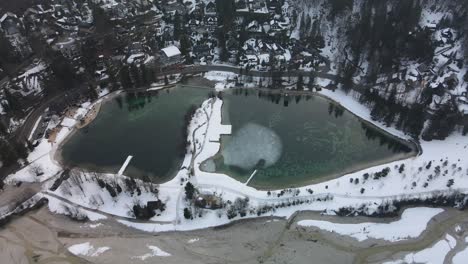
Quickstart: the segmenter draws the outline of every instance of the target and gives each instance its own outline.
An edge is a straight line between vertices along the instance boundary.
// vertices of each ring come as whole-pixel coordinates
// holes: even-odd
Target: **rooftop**
[[[179,55],[181,55],[181,53],[179,49],[175,46],[169,46],[163,49],[162,50],[162,51],[168,58],[173,57]]]

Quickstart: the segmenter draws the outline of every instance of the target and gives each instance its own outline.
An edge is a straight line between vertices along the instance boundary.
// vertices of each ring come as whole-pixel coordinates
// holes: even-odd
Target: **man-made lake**
[[[199,106],[208,96],[210,89],[206,89],[182,87],[178,87],[167,90],[163,90],[152,94],[122,95],[102,104],[101,110],[96,119],[87,127],[79,130],[65,143],[62,149],[62,158],[64,163],[69,166],[78,166],[94,171],[103,171],[117,172],[129,154],[133,156],[130,165],[126,170],[125,175],[137,177],[149,176],[154,182],[163,182],[171,179],[179,168],[185,153],[184,116],[192,106]]]
[[[256,91],[235,89],[224,94],[223,123],[232,124],[233,135],[223,136],[221,150],[216,156],[201,164],[204,171],[222,172],[244,183],[255,169],[257,172],[248,185],[264,189],[297,186],[335,176],[371,165],[404,157],[411,153],[412,149],[403,143],[366,124],[346,110],[319,96],[284,96]],[[185,152],[184,116],[191,107],[200,105],[208,96],[210,89],[194,88],[185,86],[162,91],[155,95],[122,95],[104,103],[98,116],[89,126],[76,132],[64,145],[61,152],[63,163],[69,166],[75,166],[94,171],[103,171],[117,172],[129,154],[134,157],[124,174],[135,177],[148,177],[155,182],[163,182],[171,179],[179,168]]]
[[[374,164],[401,158],[410,154],[413,150],[403,143],[364,123],[350,112],[339,106],[319,96],[283,96],[248,90],[234,90],[224,95],[223,122],[232,124],[233,134],[222,138],[222,150],[211,160],[206,161],[202,166],[202,170],[221,172],[229,175],[245,183],[256,168],[257,172],[248,185],[264,189],[273,188],[283,188],[313,182],[328,176],[335,176]]]

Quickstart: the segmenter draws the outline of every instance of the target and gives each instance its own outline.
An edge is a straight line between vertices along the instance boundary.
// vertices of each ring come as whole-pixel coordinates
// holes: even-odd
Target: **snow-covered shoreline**
[[[409,208],[402,212],[401,219],[388,223],[375,223],[345,224],[341,224],[317,220],[303,220],[298,222],[298,226],[311,227],[316,227],[331,232],[335,232],[343,235],[350,236],[361,242],[368,239],[381,239],[394,242],[419,237],[426,228],[430,220],[436,215],[444,211],[443,209],[422,207],[420,208]]]
[[[223,225],[242,217],[230,219],[220,210],[205,210],[203,216],[191,220],[185,219],[182,215],[183,208],[188,205],[184,199],[184,186],[188,179],[202,193],[216,193],[222,196],[223,200],[233,201],[238,198],[249,198],[249,208],[273,207],[274,210],[261,214],[287,218],[299,211],[319,211],[332,212],[343,207],[358,207],[365,205],[371,211],[390,200],[409,199],[419,199],[439,194],[449,194],[455,192],[468,192],[468,180],[461,176],[468,173],[468,160],[463,156],[468,145],[468,139],[459,135],[452,135],[444,141],[421,142],[422,152],[419,156],[371,167],[330,180],[297,188],[290,192],[282,190],[262,191],[246,185],[224,174],[204,172],[200,168],[200,164],[220,151],[220,135],[231,134],[231,125],[222,125],[222,99],[212,98],[205,101],[195,114],[189,126],[189,140],[192,144],[183,161],[180,170],[173,179],[158,186],[159,193],[156,195],[144,192],[138,198],[141,204],[157,199],[165,201],[167,210],[153,217],[149,223],[139,223],[123,220],[117,220],[122,224],[147,231],[156,232],[179,230],[191,230]],[[52,193],[72,203],[120,217],[133,218],[128,212],[134,202],[134,197],[123,193],[113,197],[103,190],[84,173],[82,177],[84,192],[70,185],[66,190],[62,186]],[[370,111],[355,100],[341,92],[333,92],[326,90],[319,93],[344,107],[356,115],[393,135],[406,140],[408,137],[396,129],[383,126],[370,118]],[[424,186],[425,177],[433,174],[432,169],[437,166],[448,171],[443,174],[453,173],[448,177],[431,177],[430,184]],[[54,146],[47,151],[43,149],[50,162],[55,168],[55,174],[60,171],[60,165],[54,163],[53,155],[55,151]],[[72,132],[66,129],[59,133],[55,147],[60,145]],[[113,174],[104,174],[104,181],[124,181],[126,177]],[[10,182],[30,179],[18,173],[9,177]],[[389,167],[389,172],[382,178],[376,179],[372,176]],[[457,188],[445,186],[449,177],[455,180]],[[95,203],[95,195],[100,196],[102,203]],[[243,218],[257,218],[257,214],[249,214]],[[355,179],[360,179],[359,183],[353,183]],[[281,206],[293,203],[293,206]],[[42,153],[34,153],[34,157]],[[445,149],[451,151],[440,151]]]

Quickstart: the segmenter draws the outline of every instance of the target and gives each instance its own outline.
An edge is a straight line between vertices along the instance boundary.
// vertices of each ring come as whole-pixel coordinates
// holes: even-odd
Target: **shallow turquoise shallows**
[[[134,156],[124,174],[136,177],[142,177],[146,176],[157,182],[163,182],[171,179],[179,168],[185,152],[185,140],[183,131],[184,123],[184,117],[190,107],[194,105],[198,107],[208,96],[210,89],[179,87],[168,90],[159,91],[156,95],[143,94],[132,96],[128,94],[120,96],[104,103],[98,116],[90,125],[77,131],[64,145],[62,151],[62,158],[64,163],[69,166],[79,166],[93,171],[104,172],[117,172],[129,154]]]
[[[223,122],[232,124],[233,134],[222,138],[222,149],[217,156],[201,165],[203,170],[225,173],[245,183],[256,169],[257,172],[248,185],[265,189],[297,186],[363,168],[367,166],[405,157],[412,153],[412,147],[368,125],[352,114],[341,107],[319,96],[282,96],[245,90],[234,90],[224,96]]]

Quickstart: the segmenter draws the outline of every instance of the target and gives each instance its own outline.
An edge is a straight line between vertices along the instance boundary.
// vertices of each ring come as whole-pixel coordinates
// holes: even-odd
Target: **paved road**
[[[87,90],[85,86],[81,86],[69,91],[64,91],[50,97],[44,98],[34,105],[32,107],[32,112],[30,112],[26,118],[24,123],[10,136],[10,140],[13,139],[17,141],[22,141],[27,140],[35,124],[39,117],[43,114],[45,110],[53,104],[59,102],[69,96],[81,93]],[[13,173],[22,168],[16,164],[9,167],[2,167],[0,170],[0,180],[2,180],[7,176]]]
[[[312,74],[316,77],[327,79],[334,81],[339,80],[339,76],[325,72],[320,72],[312,71],[314,72],[296,70],[294,71],[277,71],[273,72],[252,70],[247,71],[238,67],[234,66],[224,65],[188,65],[184,67],[185,68],[168,70],[155,74],[159,77],[167,75],[178,74],[194,74],[205,73],[211,71],[217,71],[228,72],[237,74],[242,75],[246,75],[256,77],[260,77],[271,78],[272,76],[293,77],[303,76],[306,77]],[[127,89],[127,91],[132,91],[136,92],[145,91],[150,87],[138,87],[140,88]],[[288,90],[290,93],[301,94],[305,92]],[[267,88],[258,88],[267,91],[274,91],[274,90]]]
[[[59,102],[69,96],[82,93],[86,91],[86,86],[80,86],[80,87],[67,91],[63,91],[58,94],[45,98],[33,106],[33,110],[27,117],[23,125],[15,131],[14,136],[18,141],[24,140],[28,138],[38,118],[43,114],[45,110],[53,104]]]
[[[301,76],[308,76],[312,74],[317,77],[322,78],[333,80],[337,80],[338,76],[336,75],[325,72],[309,71],[293,70],[295,71],[272,71],[274,72],[266,71],[248,70],[237,67],[226,65],[190,65],[183,68],[181,72],[187,74],[191,73],[193,74],[211,71],[221,71],[230,72],[238,74],[242,74],[257,77],[288,76],[294,77]]]
[[[122,220],[134,223],[148,223],[167,224],[171,224],[174,222],[170,221],[164,221],[144,220],[140,220],[133,218],[120,216],[102,211],[92,208],[81,205],[71,201],[63,197],[57,195],[53,193],[46,191],[41,192],[47,197],[48,196],[49,196],[58,200],[66,204],[72,205],[74,207],[79,208],[105,216],[111,218],[118,220]]]

